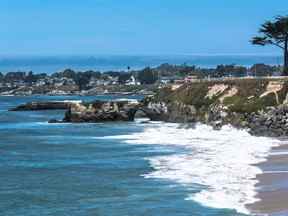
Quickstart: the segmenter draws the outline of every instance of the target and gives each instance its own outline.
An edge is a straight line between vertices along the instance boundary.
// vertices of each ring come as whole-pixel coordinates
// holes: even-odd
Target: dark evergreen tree
[[[157,72],[153,71],[150,67],[148,67],[144,69],[138,73],[138,80],[139,80],[141,84],[153,84],[157,81],[158,77]]]
[[[288,16],[278,16],[272,21],[268,21],[263,24],[259,30],[260,36],[255,37],[251,40],[252,44],[264,46],[267,45],[273,45],[283,50],[284,56],[284,62],[283,75],[286,76],[288,75]]]

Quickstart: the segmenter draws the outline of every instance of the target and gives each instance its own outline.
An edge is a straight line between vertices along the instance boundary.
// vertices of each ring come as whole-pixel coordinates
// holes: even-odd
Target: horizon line
[[[42,55],[36,54],[0,54],[0,58],[58,58],[65,57],[74,58],[79,57],[83,58],[112,57],[186,57],[193,56],[202,57],[233,56],[241,56],[246,57],[253,56],[282,57],[282,54],[276,53],[179,53],[171,54],[173,53],[161,54],[144,54],[146,53],[140,54],[126,54],[122,53],[124,54],[82,54],[78,55],[64,54],[40,54]]]

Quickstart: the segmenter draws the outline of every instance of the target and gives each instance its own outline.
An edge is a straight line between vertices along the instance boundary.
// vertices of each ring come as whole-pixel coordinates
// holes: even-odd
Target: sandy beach
[[[263,171],[263,174],[258,175],[257,178],[260,181],[257,185],[258,194],[257,197],[260,201],[248,207],[250,210],[257,215],[282,216],[288,216],[288,144],[271,149],[272,151],[266,162],[259,164],[259,165]]]

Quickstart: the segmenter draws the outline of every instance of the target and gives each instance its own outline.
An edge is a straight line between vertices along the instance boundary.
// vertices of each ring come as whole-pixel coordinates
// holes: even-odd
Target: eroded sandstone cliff
[[[216,81],[206,81],[191,83],[175,88],[175,86],[169,86],[160,90],[157,95],[148,102],[150,107],[158,107],[161,103],[163,119],[170,122],[181,122],[185,123],[200,122],[212,125],[215,128],[220,128],[225,124],[230,124],[236,127],[243,128],[249,128],[250,132],[257,135],[282,136],[288,135],[288,79],[283,78],[259,79],[245,79],[239,79]]]

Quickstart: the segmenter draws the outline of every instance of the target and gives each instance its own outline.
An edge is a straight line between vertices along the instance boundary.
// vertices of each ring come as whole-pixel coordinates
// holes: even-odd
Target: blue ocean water
[[[67,56],[53,57],[0,57],[0,72],[23,71],[31,71],[38,73],[51,73],[63,70],[69,68],[82,71],[89,70],[97,70],[101,71],[116,70],[126,70],[128,65],[133,69],[140,69],[146,67],[154,67],[164,63],[175,64],[183,64],[194,65],[200,67],[215,67],[221,64],[236,64],[246,66],[250,66],[254,64],[261,63],[276,65],[282,64],[283,60],[282,56],[270,55],[192,55],[158,56],[127,56],[124,55],[120,56],[94,56],[88,57],[82,56],[76,57],[78,56],[71,57]]]
[[[223,154],[230,154],[232,138],[222,140],[222,135],[216,138],[218,132],[207,132],[207,136],[192,129],[187,130],[177,125],[152,122],[144,124],[139,121],[128,123],[70,124],[48,124],[47,121],[52,118],[62,118],[64,111],[14,112],[7,112],[8,109],[24,102],[39,100],[79,100],[108,99],[105,97],[60,97],[37,96],[33,97],[0,97],[0,215],[7,216],[58,216],[85,216],[89,215],[104,216],[222,216],[241,216],[235,209],[239,205],[240,212],[243,207],[241,202],[245,199],[249,200],[250,193],[248,177],[242,175],[242,167],[248,174],[250,167],[242,162],[240,167],[233,167],[235,156],[227,157],[227,162],[210,156],[214,154],[223,158]],[[242,155],[238,148],[235,152],[242,157],[244,155],[248,163],[257,150],[244,150]],[[221,147],[214,153],[215,145],[208,147],[213,141]],[[254,142],[257,148],[257,141],[252,139],[249,145]],[[224,184],[219,189],[214,183],[214,179],[217,185]],[[250,138],[245,134],[239,134],[245,138]],[[260,151],[262,155],[267,149]],[[207,160],[202,162],[194,159]],[[245,194],[238,199],[239,194]],[[227,170],[231,165],[232,171]],[[205,176],[204,169],[209,175]],[[192,141],[196,145],[189,145]],[[264,143],[260,138],[259,143]],[[210,144],[204,140],[210,140]],[[246,145],[244,142],[239,144]]]

